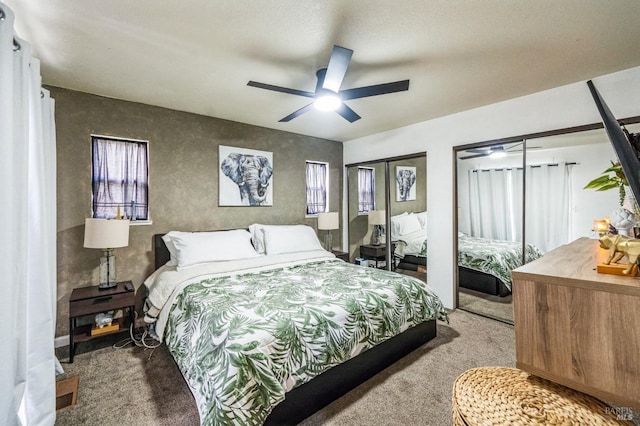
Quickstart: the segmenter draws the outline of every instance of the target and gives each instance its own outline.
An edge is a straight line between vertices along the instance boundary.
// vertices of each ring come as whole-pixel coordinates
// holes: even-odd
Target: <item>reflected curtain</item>
[[[375,210],[375,170],[371,168],[359,167],[358,170],[358,212],[363,213]]]
[[[0,425],[52,425],[55,421],[55,370],[54,341],[56,310],[56,170],[54,103],[47,91],[41,88],[40,62],[31,57],[30,46],[14,34],[14,15],[6,5],[0,3],[0,174],[3,183],[0,187],[0,198],[5,206],[0,212],[0,232],[3,237],[0,241],[0,274],[3,283],[0,301],[0,324],[3,324],[0,351]]]
[[[544,253],[569,242],[573,214],[571,214],[572,199],[571,194],[573,164],[559,163],[557,164],[546,164],[527,167],[527,183],[526,241],[536,246]]]
[[[500,169],[469,170],[469,189],[470,231],[472,236],[490,239],[495,239],[511,241],[522,241],[522,201],[523,193],[522,180],[523,172],[521,168],[504,168]]]
[[[536,245],[543,253],[569,241],[571,226],[571,200],[572,171],[573,165],[564,163],[526,166],[527,191],[526,200],[526,242]],[[492,169],[474,170],[469,171],[469,193],[470,229],[471,235],[484,238],[514,241],[522,241],[522,201],[523,193],[521,168]]]

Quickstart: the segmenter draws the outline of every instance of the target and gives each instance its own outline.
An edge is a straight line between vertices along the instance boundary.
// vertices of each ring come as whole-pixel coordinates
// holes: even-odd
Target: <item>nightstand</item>
[[[381,244],[379,245],[360,245],[360,257],[364,258],[375,263],[375,268],[385,268],[386,262],[386,244]]]
[[[332,250],[332,253],[338,258],[346,262],[349,262],[349,254],[346,252],[344,252],[336,250]]]
[[[116,287],[105,289],[100,289],[96,286],[76,288],[72,291],[69,303],[69,335],[70,339],[69,362],[73,363],[76,347],[78,343],[87,341],[104,336],[129,330],[129,326],[135,322],[135,292],[126,290],[125,285],[131,281],[118,282]],[[92,335],[93,319],[90,324],[78,326],[77,323],[79,318],[113,310],[123,309],[123,316],[114,320],[118,325],[118,329]],[[128,310],[128,316],[124,315],[124,310]]]

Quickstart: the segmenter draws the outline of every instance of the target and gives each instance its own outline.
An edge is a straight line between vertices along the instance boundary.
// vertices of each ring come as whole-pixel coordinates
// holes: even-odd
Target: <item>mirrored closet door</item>
[[[506,321],[512,321],[511,289],[510,270],[522,264],[524,175],[524,151],[526,144],[524,140],[519,142],[490,144],[458,150],[457,154],[458,258],[458,308]]]
[[[426,281],[426,153],[418,154],[347,165],[349,244],[349,255],[352,262],[390,270],[415,276]]]
[[[595,238],[594,221],[611,216],[612,212],[621,207],[619,186],[602,192],[584,188],[590,181],[598,177],[618,159],[604,129],[597,124],[576,128],[544,133],[501,145],[508,154],[492,163],[488,155],[482,155],[500,145],[490,144],[479,149],[460,147],[456,152],[458,223],[458,304],[460,308],[507,322],[513,322],[510,292],[510,271],[521,264],[532,261],[559,246],[581,238]],[[484,276],[473,273],[480,272],[488,265],[502,263],[502,268],[489,273],[504,284],[496,287]],[[506,241],[492,244],[498,251],[474,247],[470,240],[488,237]],[[508,178],[491,176],[509,168],[518,170],[512,173],[511,184],[505,184]],[[631,134],[640,132],[639,120],[630,120],[626,127]],[[520,243],[519,253],[509,253],[507,241]],[[475,265],[467,267],[473,257],[478,258]],[[630,209],[631,203],[627,199],[622,202]],[[470,276],[465,269],[475,269]],[[503,194],[502,200],[496,200],[498,194]],[[485,207],[489,209],[490,215],[485,214]]]

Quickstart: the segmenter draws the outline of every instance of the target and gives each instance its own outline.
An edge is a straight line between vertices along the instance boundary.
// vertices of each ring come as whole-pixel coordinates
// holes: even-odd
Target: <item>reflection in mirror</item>
[[[391,238],[394,254],[394,267],[397,272],[414,276],[426,282],[426,254],[427,240],[426,223],[427,219],[426,184],[426,160],[424,156],[405,159],[389,161],[390,178],[390,226]]]
[[[369,211],[385,210],[385,162],[379,162],[360,166],[351,166],[347,167],[348,191],[348,204],[349,256],[352,263],[359,259],[366,259],[367,265],[369,260],[372,261],[372,265],[383,266],[385,247],[384,243],[380,245],[375,244],[375,226],[369,224]]]
[[[360,164],[347,165],[347,182],[349,238],[349,255],[351,262],[359,263],[374,267],[393,270],[415,276],[426,282],[426,252],[420,254],[423,244],[426,251],[426,160],[425,153],[391,158]],[[416,249],[408,246],[403,238],[409,236],[415,239]],[[412,263],[407,263],[398,268],[400,262],[410,260],[403,254],[416,255]],[[376,230],[380,230],[384,233],[378,239]],[[400,224],[396,219],[401,217],[404,220]],[[413,228],[408,222],[413,219]],[[396,253],[396,248],[402,251]]]
[[[509,322],[513,322],[510,270],[522,265],[523,217],[523,169],[525,140],[514,143],[495,144],[457,151],[458,259],[458,307],[470,311]]]
[[[598,238],[593,229],[593,221],[610,216],[614,210],[620,208],[618,186],[602,192],[583,188],[618,160],[603,128],[530,139],[522,142],[526,146],[525,191],[526,197],[523,210],[521,185],[513,178],[511,186],[506,185],[503,178],[491,176],[493,170],[512,168],[522,177],[522,157],[516,153],[518,143],[505,145],[506,157],[490,162],[487,147],[475,152],[457,151],[459,263],[468,262],[467,257],[481,253],[480,258],[473,267],[480,263],[495,263],[496,254],[480,248],[471,249],[467,236],[474,237],[521,240],[524,234],[525,263],[559,246],[583,237]],[[516,266],[504,261],[502,271],[496,271],[493,275],[498,278],[502,273],[502,287],[498,286],[498,295],[490,294],[486,288],[479,292],[465,287],[480,286],[490,280],[478,276],[470,278],[464,268],[459,268],[458,307],[508,322],[513,321],[509,294],[501,298],[500,290],[510,286],[510,271]],[[640,132],[640,123],[626,126],[630,133]],[[487,217],[483,209],[488,202],[495,207]],[[480,183],[473,173],[492,178]],[[624,202],[627,209],[632,207],[628,197]]]
[[[582,132],[551,136],[532,140],[530,144],[538,149],[527,148],[527,204],[525,224],[525,239],[545,253],[559,246],[583,237],[595,237],[593,230],[593,221],[611,216],[614,210],[621,208],[618,187],[603,191],[596,191],[584,188],[590,181],[598,177],[616,161],[617,157],[604,129],[595,129]],[[626,127],[631,133],[640,132],[640,125],[634,124]],[[624,207],[633,210],[629,198],[623,200]]]

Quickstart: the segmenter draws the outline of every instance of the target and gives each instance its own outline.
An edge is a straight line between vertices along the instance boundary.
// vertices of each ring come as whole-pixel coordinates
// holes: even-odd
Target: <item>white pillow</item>
[[[307,226],[305,225],[271,225],[257,224],[253,224],[249,226],[249,231],[251,234],[251,240],[255,249],[257,253],[261,254],[265,254],[266,250],[265,251],[264,230],[267,229],[296,229],[301,226]]]
[[[398,220],[398,224],[397,235],[402,236],[422,229],[419,220],[415,214],[408,214],[410,215],[403,216]]]
[[[182,232],[178,231],[172,231],[162,236],[162,238],[170,254],[170,260],[165,264],[168,266],[177,266],[177,250],[174,245],[172,241],[172,237]]]
[[[420,224],[422,229],[425,229],[427,225],[427,211],[423,211],[425,212],[420,212],[415,214]]]
[[[249,226],[249,231],[251,236],[251,240],[254,247],[257,253],[261,254],[265,254],[264,239],[263,228],[268,225],[257,224],[253,224]]]
[[[403,217],[409,214],[405,212],[399,215],[391,216],[391,230],[392,240],[396,240],[399,235],[402,235],[398,233],[399,225],[399,223],[402,217]]]
[[[218,261],[226,261],[253,258],[259,256],[251,244],[251,237],[249,232],[245,230],[239,229],[240,230],[208,232],[176,232],[171,235],[170,239],[176,251],[177,270],[200,263]]]
[[[291,226],[265,227],[263,230],[265,247],[267,255],[272,255],[289,253],[293,253],[323,249],[313,228],[304,225]]]

